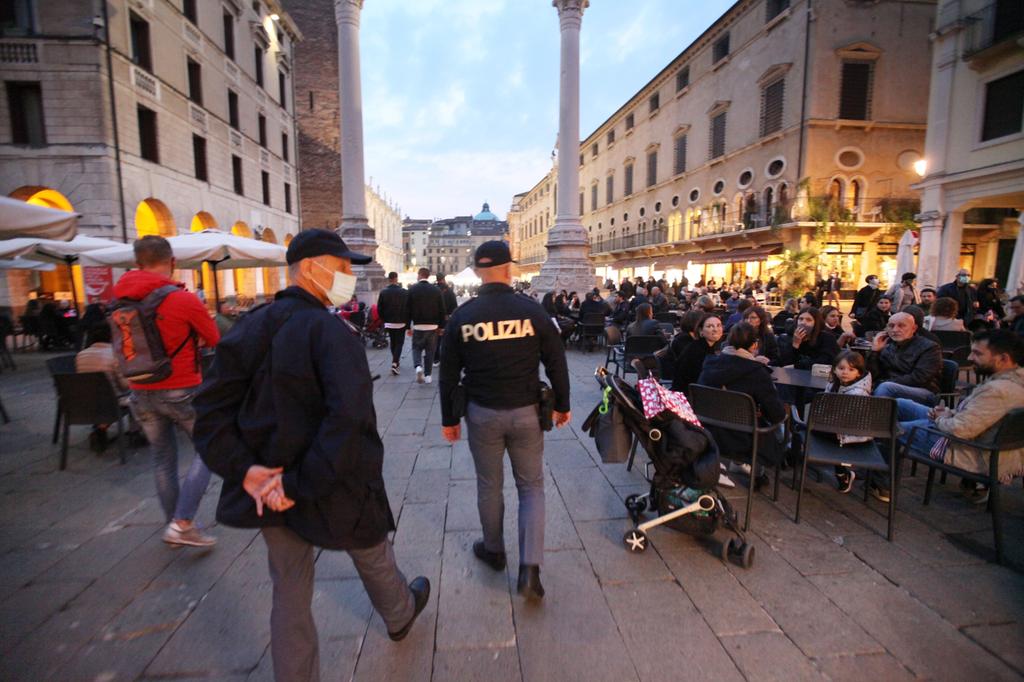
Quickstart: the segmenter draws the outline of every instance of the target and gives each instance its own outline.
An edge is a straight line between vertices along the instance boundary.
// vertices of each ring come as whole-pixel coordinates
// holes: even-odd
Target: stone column
[[[579,152],[579,38],[582,16],[590,0],[553,0],[553,5],[558,11],[561,34],[560,116],[559,120],[556,218],[547,240],[547,258],[541,268],[540,274],[532,280],[532,288],[541,293],[561,289],[582,292],[592,289],[596,282],[593,266],[589,259],[588,236],[580,220],[578,205],[579,175],[577,159]]]
[[[934,210],[925,212],[915,217],[920,223],[919,245],[917,269],[918,282],[919,288],[923,286],[939,286],[940,255],[944,217],[939,211]]]
[[[339,231],[349,248],[366,255],[375,256],[377,245],[373,228],[368,225],[365,199],[362,110],[359,36],[360,14],[365,0],[335,0],[335,14],[338,30],[339,89],[341,126],[342,220]],[[363,266],[353,266],[354,273],[358,276],[357,293],[360,299],[368,303],[375,302],[376,294],[384,285],[384,273],[381,265],[375,261]]]
[[[959,269],[960,253],[963,237],[964,211],[951,211],[947,217],[945,227],[942,233],[939,264],[938,279],[937,284],[941,285],[952,281]]]

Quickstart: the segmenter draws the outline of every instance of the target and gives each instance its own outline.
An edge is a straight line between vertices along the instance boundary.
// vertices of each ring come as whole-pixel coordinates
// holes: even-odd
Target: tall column
[[[532,288],[540,293],[560,289],[586,291],[592,289],[596,282],[593,266],[588,257],[589,249],[587,232],[581,224],[578,205],[579,176],[577,158],[579,151],[579,39],[582,16],[590,0],[553,0],[553,5],[558,11],[561,35],[560,116],[559,120],[556,218],[547,240],[547,258],[541,268],[540,274],[532,280]]]
[[[942,234],[940,253],[938,279],[937,284],[942,285],[953,280],[959,268],[961,247],[963,239],[964,211],[951,211],[947,217],[945,227]]]
[[[919,286],[939,286],[940,256],[944,218],[943,214],[936,210],[931,210],[914,217],[920,222],[917,274]]]
[[[339,232],[351,249],[375,257],[377,245],[373,228],[369,226],[366,214],[364,179],[363,132],[359,37],[360,15],[365,0],[335,0],[335,14],[338,31],[339,88],[341,128],[342,220]],[[384,286],[384,271],[380,264],[374,261],[364,266],[353,266],[354,273],[358,276],[357,293],[360,299],[369,303]]]

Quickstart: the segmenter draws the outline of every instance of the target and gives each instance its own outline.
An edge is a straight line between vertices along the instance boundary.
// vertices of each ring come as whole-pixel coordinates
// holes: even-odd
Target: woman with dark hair
[[[823,326],[822,331],[833,335],[838,340],[843,333],[841,322],[842,318],[841,312],[837,307],[830,305],[826,305],[819,310],[823,321]]]
[[[824,325],[820,312],[814,307],[803,310],[798,316],[793,335],[784,342],[780,342],[780,353],[779,364],[784,365],[793,365],[799,369],[810,369],[813,364],[823,364],[831,366],[839,350],[835,337],[828,333],[823,332]]]
[[[785,302],[783,308],[776,314],[772,320],[772,327],[780,333],[784,330],[786,321],[794,318],[797,314],[799,310],[799,305],[796,298],[788,298]]]
[[[663,336],[662,330],[660,325],[657,321],[653,319],[653,308],[650,303],[643,303],[636,307],[635,321],[628,326],[626,330],[626,336]]]
[[[963,320],[958,318],[959,305],[955,298],[948,297],[937,298],[931,307],[931,314],[925,318],[925,326],[928,331],[966,331]]]
[[[746,311],[742,320],[753,328],[758,337],[758,349],[761,356],[768,358],[770,364],[777,364],[779,357],[779,346],[771,325],[771,318],[765,309],[759,306],[753,306]]]
[[[723,334],[723,323],[717,316],[704,314],[696,326],[697,334],[695,340],[687,346],[676,363],[671,390],[676,391],[686,392],[690,384],[696,381],[702,370],[705,358],[718,352]]]
[[[996,280],[991,278],[986,278],[979,283],[977,291],[977,297],[978,307],[976,312],[979,317],[984,316],[991,311],[997,320],[1002,320],[1005,316],[1005,312],[1002,306]]]
[[[558,326],[563,343],[566,343],[571,336],[575,329],[575,325],[573,321],[565,315],[560,312],[559,300],[562,300],[562,308],[564,308],[564,299],[559,295],[555,295],[554,292],[547,292],[543,298],[541,304],[547,314],[551,317],[554,324]]]

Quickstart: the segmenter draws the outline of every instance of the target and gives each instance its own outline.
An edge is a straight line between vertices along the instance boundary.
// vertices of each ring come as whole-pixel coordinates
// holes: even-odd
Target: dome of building
[[[490,211],[489,203],[485,202],[482,207],[482,211],[474,216],[474,221],[499,221],[498,217]]]

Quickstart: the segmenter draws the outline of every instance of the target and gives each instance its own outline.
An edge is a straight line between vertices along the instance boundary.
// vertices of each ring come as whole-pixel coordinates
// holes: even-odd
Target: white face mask
[[[880,283],[876,280],[869,280],[868,283],[869,286],[874,289],[877,289]]]
[[[314,280],[314,284],[322,290],[332,305],[339,308],[350,300],[355,291],[357,276],[336,271],[332,271],[314,260],[315,265],[333,274],[333,281],[330,289],[326,289]]]

